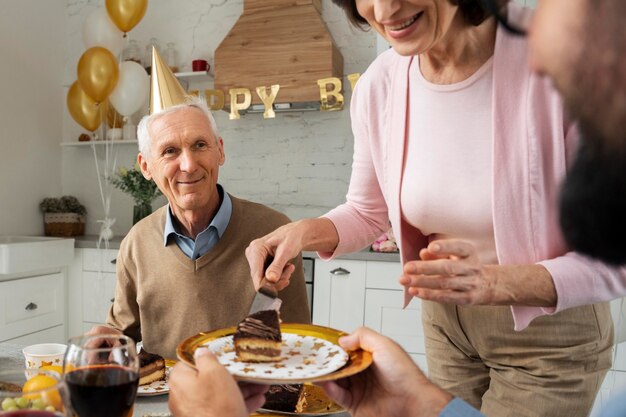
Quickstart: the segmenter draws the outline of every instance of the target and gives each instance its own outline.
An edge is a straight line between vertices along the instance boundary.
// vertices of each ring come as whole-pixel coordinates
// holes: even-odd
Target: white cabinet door
[[[398,280],[402,272],[402,266],[400,262],[367,261],[366,284],[366,288],[386,289],[393,290],[399,290],[403,291],[404,287],[399,284]]]
[[[116,273],[116,268],[115,261],[119,250],[113,249],[104,250],[106,249],[83,249],[83,271],[104,272]]]
[[[318,260],[315,264],[313,323],[330,327],[347,332],[351,332],[363,325],[363,317],[365,293],[365,282],[366,262],[362,261],[336,260],[326,262]]]
[[[4,282],[0,283],[0,341],[8,340],[63,324],[65,319],[65,291],[64,276],[60,273],[47,275]]]
[[[105,323],[108,312],[112,304],[115,293],[116,277],[116,273],[104,273],[84,271],[82,283],[83,288],[83,321],[94,323]]]
[[[365,326],[369,327],[396,341],[408,352],[414,354],[425,354],[423,329],[421,319],[421,304],[419,299],[413,299],[406,309],[402,309],[403,303],[403,292],[396,290],[380,290],[367,288],[366,292],[365,309]]]

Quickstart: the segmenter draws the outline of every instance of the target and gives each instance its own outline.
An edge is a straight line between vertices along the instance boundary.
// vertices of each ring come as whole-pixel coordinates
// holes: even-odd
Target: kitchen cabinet
[[[421,320],[421,304],[419,299],[413,299],[406,309],[402,309],[403,301],[403,288],[397,281],[402,269],[400,262],[346,260],[338,259],[327,262],[317,260],[315,265],[313,323],[351,332],[363,325],[383,334],[398,342],[421,368],[426,370],[423,330]]]
[[[363,316],[365,301],[365,281],[366,263],[361,261],[347,260],[335,260],[328,262],[316,260],[315,264],[313,306],[313,323],[334,328],[348,332],[351,332],[363,325]]]
[[[0,282],[0,335],[0,342],[25,343],[35,343],[50,342],[65,343],[66,334],[65,327],[66,302],[65,295],[65,275],[61,272],[48,274]]]
[[[70,276],[70,302],[69,307],[70,311],[69,320],[70,335],[77,335],[89,330],[94,326],[104,324],[110,307],[114,298],[116,281],[115,262],[117,255],[117,249],[76,249],[76,253]]]

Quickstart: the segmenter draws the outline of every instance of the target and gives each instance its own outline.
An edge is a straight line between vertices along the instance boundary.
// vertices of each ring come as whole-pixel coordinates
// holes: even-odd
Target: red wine
[[[129,417],[132,413],[132,408],[136,395],[139,377],[137,372],[118,366],[104,365],[76,369],[66,374],[65,380],[69,390],[71,405],[78,417]]]
[[[4,411],[4,412],[0,410],[0,415],[3,417],[56,417],[59,415],[54,412],[40,410],[24,409],[25,410],[9,411]]]

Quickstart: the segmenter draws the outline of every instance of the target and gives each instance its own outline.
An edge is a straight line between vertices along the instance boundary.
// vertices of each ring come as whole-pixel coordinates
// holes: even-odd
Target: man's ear
[[[225,162],[225,157],[224,146],[222,137],[219,137],[218,140],[218,145],[220,154],[219,165],[222,166]]]
[[[139,153],[137,157],[137,162],[140,168],[143,175],[147,180],[151,180],[152,176],[149,170],[148,164],[146,158],[141,154],[143,153]]]

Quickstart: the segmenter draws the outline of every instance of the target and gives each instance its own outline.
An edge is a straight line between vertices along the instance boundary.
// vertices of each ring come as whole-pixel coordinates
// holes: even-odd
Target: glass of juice
[[[70,339],[64,360],[64,380],[68,390],[73,411],[77,417],[132,417],[133,407],[136,396],[139,377],[139,362],[134,341],[127,336],[116,334],[81,336]]]
[[[0,371],[0,417],[65,417],[70,415],[67,389],[59,373],[40,369],[6,369]]]

